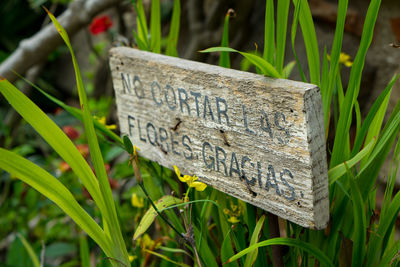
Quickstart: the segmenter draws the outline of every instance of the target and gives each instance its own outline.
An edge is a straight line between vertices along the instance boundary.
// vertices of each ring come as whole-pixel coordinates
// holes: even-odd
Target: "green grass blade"
[[[107,255],[111,255],[110,241],[99,226],[77,202],[69,190],[54,177],[44,170],[26,159],[14,153],[1,148],[0,149],[0,168],[8,172],[19,179],[28,184],[36,190],[54,202],[58,206],[80,226],[103,250]]]
[[[329,183],[331,185],[334,183],[347,172],[347,168],[351,168],[359,162],[369,154],[372,150],[374,146],[376,139],[375,137],[374,139],[369,142],[367,146],[366,146],[357,154],[352,158],[351,159],[340,164],[336,166],[328,171]]]
[[[272,0],[266,0],[265,17],[264,39],[264,45],[263,58],[272,65],[276,64],[274,58],[275,54],[275,28],[274,5],[274,1]]]
[[[147,48],[144,50],[150,51],[150,47],[148,37],[148,30],[145,13],[142,0],[137,0],[135,7],[135,10],[137,14],[137,19],[136,17],[137,25],[137,36],[136,40],[140,40],[141,45]]]
[[[193,225],[193,229],[197,248],[200,257],[205,266],[210,267],[217,267],[218,265],[216,261],[216,256],[213,252],[209,245],[208,246],[207,236],[206,234],[201,232],[196,226],[197,225]]]
[[[137,45],[140,50],[149,51],[148,45],[147,45],[145,41],[141,39],[137,33],[138,32],[133,31],[133,34]]]
[[[89,146],[92,163],[97,176],[98,177],[100,190],[102,196],[106,207],[104,219],[107,226],[105,226],[106,231],[109,231],[114,244],[113,248],[115,253],[113,256],[122,262],[127,265],[129,264],[128,255],[121,231],[116,212],[113,196],[108,179],[99,145],[92,120],[92,116],[89,109],[87,98],[79,68],[77,61],[67,35],[63,28],[52,14],[48,12],[49,16],[69,49],[72,58],[76,79],[81,108],[83,113],[83,123]]]
[[[361,129],[357,135],[355,141],[352,151],[352,156],[354,156],[360,149],[372,121],[382,104],[386,97],[388,95],[396,81],[400,78],[400,74],[394,77],[393,77],[393,78],[385,89],[379,96],[375,101],[363,123]]]
[[[225,16],[224,22],[223,33],[221,44],[221,47],[229,47],[229,22],[231,11],[229,9]],[[220,55],[219,64],[221,67],[230,68],[230,59],[229,52],[221,52]]]
[[[256,55],[249,53],[241,52],[239,53],[243,56],[260,69],[264,75],[269,76],[275,78],[283,78],[281,74],[279,74],[277,70],[273,67],[273,65],[263,59],[263,58]]]
[[[354,224],[353,225],[354,229],[353,234],[352,266],[363,266],[365,255],[366,245],[365,247],[366,241],[366,232],[367,228],[365,212],[363,201],[360,191],[349,169],[346,165],[349,176],[349,182],[351,190],[351,197],[353,205]]]
[[[101,195],[98,182],[90,167],[72,142],[60,128],[38,107],[27,97],[16,88],[9,82],[6,79],[0,80],[0,91],[10,104],[43,138],[65,161],[69,164],[71,168],[80,179],[89,192],[102,212],[104,209],[105,205]]]
[[[161,28],[160,7],[160,0],[152,0],[151,3],[151,11],[150,32],[150,39],[151,51],[155,53],[160,53],[161,51]]]
[[[398,240],[390,249],[386,250],[386,251],[381,261],[377,266],[398,266],[399,259],[400,255],[399,253],[400,249],[400,240]],[[396,262],[396,265],[393,265],[394,262]],[[397,258],[397,262],[396,260]]]
[[[364,25],[362,37],[359,49],[351,70],[350,79],[343,106],[341,110],[337,128],[335,137],[330,166],[333,167],[343,161],[343,155],[342,151],[344,150],[346,143],[345,135],[348,134],[351,124],[353,106],[358,95],[359,91],[363,67],[364,67],[366,53],[371,43],[375,24],[381,1],[382,0],[372,0],[369,6]]]
[[[325,131],[327,134],[328,128],[329,117],[331,106],[332,95],[337,75],[340,70],[339,65],[340,54],[342,47],[344,28],[346,17],[348,4],[348,0],[339,0],[336,25],[334,39],[331,52],[330,68],[329,72],[329,76],[328,80],[326,84],[321,84],[321,94],[323,105],[324,116],[325,126]]]
[[[370,125],[367,135],[365,139],[365,143],[367,143],[375,137],[379,135],[382,125],[384,117],[386,113],[387,107],[390,99],[391,93],[391,88],[390,90],[385,98],[382,103]],[[361,168],[366,164],[368,157],[368,156],[361,161],[360,168]]]
[[[225,236],[225,237],[221,246],[221,261],[224,262],[228,261],[230,257],[231,257],[234,255],[234,251],[232,247],[232,241],[231,236],[230,236],[232,231],[230,230]],[[238,263],[236,262],[232,262],[228,264],[224,264],[228,267],[231,267],[236,266],[234,267],[239,267]]]
[[[180,24],[181,9],[180,0],[174,0],[173,13],[172,12],[171,24],[167,42],[166,53],[166,55],[177,57],[178,57],[177,48],[178,40],[179,36]]]
[[[288,22],[288,15],[290,3],[290,0],[280,0],[278,1],[277,2],[277,13],[276,36],[276,68],[279,73],[282,73],[283,69],[285,52],[286,44],[287,26]]]
[[[250,246],[255,245],[259,240],[261,230],[264,225],[264,220],[265,222],[266,215],[264,214],[258,221],[254,229],[250,242]],[[250,267],[253,266],[257,258],[258,254],[258,249],[255,249],[247,254],[244,266],[246,267]]]
[[[237,50],[227,47],[213,47],[201,51],[199,51],[203,53],[218,52],[235,52],[239,53],[261,70],[264,75],[276,78],[283,78],[271,64],[261,57],[257,55],[249,53],[241,52]]]
[[[90,267],[90,254],[87,239],[85,234],[81,233],[79,237],[79,241],[80,255],[81,262],[80,266],[83,267]]]
[[[40,267],[40,262],[37,256],[32,247],[24,237],[19,233],[17,233],[17,237],[20,239],[30,258],[34,267]]]
[[[318,44],[316,35],[313,21],[311,13],[307,0],[301,0],[299,4],[298,1],[294,0],[293,1],[296,6],[296,9],[300,7],[299,16],[299,20],[302,31],[304,41],[306,49],[311,83],[316,84],[314,85],[320,86],[320,62]]]
[[[293,69],[296,64],[296,62],[294,61],[292,61],[288,63],[283,70],[282,73],[283,78],[288,79]]]
[[[291,41],[292,49],[296,62],[301,78],[303,82],[307,82],[304,72],[302,68],[295,49],[295,42],[299,17],[300,9],[300,1],[302,0],[295,0],[297,1],[297,5],[295,5],[294,15],[292,23],[291,32]]]
[[[292,246],[299,249],[304,251],[310,254],[320,261],[323,266],[334,266],[328,257],[318,248],[311,244],[298,239],[284,238],[273,238],[268,240],[262,241],[251,246],[241,251],[234,256],[230,258],[228,262],[231,262],[236,260],[250,252],[260,247],[266,246],[277,245],[283,245]]]
[[[328,84],[329,74],[329,63],[326,46],[324,46],[323,56],[322,63],[321,83],[321,96],[324,91],[325,91]]]
[[[400,130],[400,101],[399,101],[392,113],[381,134],[373,150],[368,159],[368,162],[366,163],[364,168],[360,170],[358,182],[361,186],[360,188],[363,198],[366,199],[374,185],[384,161],[392,148],[392,146]]]
[[[379,252],[383,250],[384,252],[384,248],[382,245],[385,238],[392,230],[395,223],[398,215],[400,211],[400,192],[398,192],[393,199],[390,205],[389,204],[386,211],[380,218],[378,228],[376,232],[371,234],[368,250],[367,257],[368,255],[368,262],[367,266],[376,266],[376,258]]]
[[[133,239],[135,240],[147,231],[147,230],[151,225],[157,216],[158,214],[155,209],[151,206],[142,218],[134,234]],[[174,205],[178,203],[182,203],[182,200],[178,198],[174,197],[170,195],[166,195],[160,199],[155,203],[155,205],[158,210],[161,210],[162,208],[166,208],[170,206]]]
[[[182,263],[175,261],[164,255],[160,253],[155,252],[151,250],[145,249],[144,251],[151,254],[156,256],[164,260],[173,264],[174,264],[174,266],[190,267],[190,266],[184,263]]]

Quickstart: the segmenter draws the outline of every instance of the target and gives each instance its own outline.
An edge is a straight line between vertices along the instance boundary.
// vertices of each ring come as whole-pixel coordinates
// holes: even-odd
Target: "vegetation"
[[[400,245],[395,226],[400,209],[400,193],[394,191],[395,180],[400,162],[400,101],[390,115],[385,113],[393,85],[400,76],[395,76],[375,101],[366,118],[361,118],[358,97],[366,54],[371,43],[381,0],[371,0],[365,20],[360,46],[353,63],[341,52],[348,0],[339,0],[336,30],[331,50],[324,49],[321,61],[313,22],[307,0],[279,0],[275,8],[273,0],[266,0],[264,49],[262,54],[238,51],[229,47],[228,29],[231,12],[226,14],[221,46],[207,49],[201,52],[220,52],[220,66],[230,67],[230,53],[239,53],[256,68],[257,72],[270,77],[287,78],[296,64],[304,81],[320,86],[323,104],[326,138],[333,136],[333,144],[328,143],[330,207],[331,220],[327,229],[318,231],[304,228],[288,221],[284,222],[285,237],[270,238],[269,218],[264,211],[208,187],[196,180],[196,176],[182,175],[177,167],[174,172],[138,156],[137,149],[126,137],[120,138],[107,126],[93,117],[78,65],[67,34],[49,11],[50,17],[69,50],[73,61],[81,109],[74,108],[36,88],[76,119],[63,115],[77,125],[78,119],[83,125],[62,130],[53,120],[60,121],[61,116],[47,115],[25,95],[5,79],[0,80],[0,92],[10,104],[26,121],[25,127],[31,126],[55,152],[48,150],[44,158],[34,155],[30,144],[21,145],[9,150],[0,147],[1,177],[5,192],[1,207],[0,235],[22,229],[8,250],[7,265],[39,266],[46,258],[70,255],[62,266],[89,266],[93,253],[99,266],[153,266],[157,264],[164,266],[220,266],[271,266],[275,260],[271,247],[280,244],[285,266],[332,266],[336,265],[369,266],[398,266]],[[138,49],[176,56],[180,21],[180,0],[174,0],[170,31],[164,46],[161,34],[160,0],[152,0],[149,29],[142,1],[138,0],[134,5],[137,13],[137,29],[133,32]],[[392,163],[380,211],[376,204],[377,189],[375,185],[384,161],[393,148]],[[308,60],[308,78],[301,68],[294,46],[298,25],[300,25]],[[290,31],[292,50],[296,60],[284,66],[289,8],[294,5],[294,16]],[[343,88],[340,69],[345,65],[352,68],[347,88]],[[111,172],[114,178],[122,181],[124,190],[112,190],[113,183],[106,165],[111,164]],[[23,225],[38,221],[32,234]],[[77,225],[66,226],[65,212]],[[122,154],[129,155],[122,163],[113,160]],[[43,250],[40,241],[44,239],[49,246]],[[355,138],[350,137],[351,126],[355,127]],[[14,209],[24,206],[18,217]],[[44,199],[40,194],[54,202],[60,209]],[[34,139],[42,146],[42,139]],[[45,250],[44,258],[38,256]],[[62,264],[53,260],[53,265]]]

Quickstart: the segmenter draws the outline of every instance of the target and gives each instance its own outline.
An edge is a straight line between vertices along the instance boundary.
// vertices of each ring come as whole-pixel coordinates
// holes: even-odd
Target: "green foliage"
[[[341,74],[341,54],[348,0],[339,0],[335,34],[331,50],[325,48],[321,61],[312,17],[307,0],[266,0],[264,30],[264,48],[262,52],[242,52],[229,47],[229,11],[225,17],[220,47],[209,48],[201,52],[221,52],[219,65],[230,68],[230,53],[240,53],[248,64],[254,65],[259,73],[276,78],[288,78],[296,63],[303,81],[308,81],[321,87],[326,137],[334,136],[333,147],[329,151],[330,164],[329,174],[330,211],[331,219],[328,229],[318,231],[303,228],[291,222],[284,222],[279,225],[286,237],[270,238],[270,231],[264,211],[210,188],[200,192],[179,181],[173,172],[138,156],[138,150],[126,135],[121,138],[98,120],[93,120],[79,69],[66,33],[50,13],[51,18],[71,53],[75,71],[81,109],[73,108],[36,86],[39,92],[62,108],[82,123],[85,136],[75,141],[81,145],[88,143],[95,174],[76,146],[52,120],[61,120],[58,116],[48,116],[6,80],[0,80],[0,92],[25,121],[26,130],[29,124],[55,152],[46,147],[47,157],[37,157],[39,146],[29,143],[7,150],[0,147],[0,168],[10,173],[0,173],[0,182],[4,182],[4,198],[0,196],[0,234],[8,233],[21,228],[21,235],[27,239],[16,239],[9,248],[6,262],[9,266],[19,264],[37,266],[41,244],[37,240],[44,239],[47,244],[48,258],[71,254],[76,256],[64,265],[90,266],[91,253],[96,253],[95,242],[106,255],[97,255],[97,266],[189,266],[272,266],[273,257],[271,247],[275,245],[285,246],[283,261],[286,266],[334,266],[338,265],[367,266],[385,266],[399,264],[398,253],[400,246],[395,227],[400,209],[400,192],[394,191],[396,175],[400,166],[400,101],[391,113],[386,115],[388,102],[393,87],[400,75],[395,76],[375,101],[366,118],[362,119],[358,99],[361,77],[381,1],[372,0],[366,16],[360,47],[351,70],[349,85],[343,89]],[[164,48],[161,33],[161,13],[163,6],[158,0],[151,1],[149,28],[142,0],[133,3],[137,16],[137,29],[133,32],[138,49],[176,56],[181,14],[180,0],[174,0],[169,34]],[[384,161],[394,147],[392,162],[380,213],[376,214],[376,182]],[[309,80],[300,67],[294,45],[299,23],[307,55]],[[290,5],[294,10],[290,36],[295,61],[285,64],[285,49]],[[41,218],[32,233],[27,234],[27,222],[37,217]],[[74,226],[64,227],[66,213],[91,239]],[[123,186],[111,192],[109,179],[111,175]],[[72,170],[60,172],[58,165],[62,159]],[[354,140],[350,141],[350,128],[356,128]],[[54,202],[59,208],[42,198],[39,193]],[[111,164],[111,171],[106,171],[105,164]],[[36,189],[28,188],[14,177]],[[85,197],[84,189],[92,199]],[[47,231],[48,224],[55,226]],[[134,257],[129,261],[128,252]],[[18,254],[26,255],[20,260]]]

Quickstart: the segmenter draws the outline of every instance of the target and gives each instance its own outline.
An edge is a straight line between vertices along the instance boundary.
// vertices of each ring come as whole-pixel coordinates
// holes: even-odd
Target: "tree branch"
[[[33,36],[20,42],[19,46],[0,66],[0,77],[3,77],[7,79],[11,82],[15,81],[18,77],[11,71],[13,70],[20,74],[24,74],[33,66],[45,60],[50,53],[57,47],[63,43],[61,38],[52,24],[49,24]],[[90,23],[93,17],[99,13],[113,6],[122,2],[122,0],[76,0],[70,4],[67,10],[65,11],[57,18],[69,34],[71,36]]]

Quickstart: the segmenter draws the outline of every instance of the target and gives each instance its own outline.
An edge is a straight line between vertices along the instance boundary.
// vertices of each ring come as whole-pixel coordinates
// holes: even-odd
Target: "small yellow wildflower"
[[[226,208],[223,209],[224,214],[228,215],[229,216],[228,221],[229,222],[233,224],[238,223],[240,220],[237,218],[243,214],[243,208],[240,202],[239,205],[235,205],[231,199],[230,201],[230,209]]]
[[[140,246],[142,248],[142,252],[143,251],[147,249],[152,251],[157,249],[162,245],[162,241],[160,240],[152,240],[150,236],[146,233],[144,235],[136,240],[136,245]]]
[[[107,129],[114,130],[117,128],[115,124],[107,125],[106,124],[106,117],[102,116],[104,117],[100,117],[102,118],[95,117],[101,124],[105,125]]]
[[[229,219],[228,217],[228,222],[232,223],[233,224],[240,222],[240,221],[237,217],[233,216],[232,215]]]
[[[131,203],[133,207],[142,208],[144,207],[144,200],[143,198],[139,198],[136,193],[133,193],[131,197]]]
[[[187,183],[189,187],[193,187],[194,188],[198,191],[204,191],[207,186],[206,184],[195,180],[199,179],[198,178],[196,175],[192,176],[186,175],[182,176],[178,167],[174,165],[173,167],[175,171],[176,174],[181,182],[183,182]]]
[[[137,260],[137,256],[129,255],[128,258],[130,262],[133,262],[136,258]]]
[[[346,67],[350,67],[353,65],[353,61],[352,63],[351,59],[350,55],[349,55],[345,53],[341,52],[340,54],[339,61],[340,64],[344,64]],[[328,54],[327,56],[328,60],[331,60],[331,56]]]

